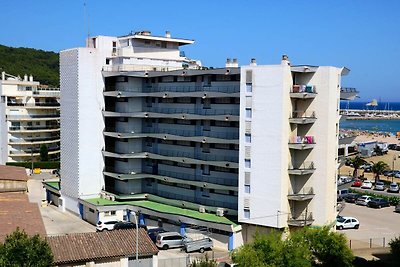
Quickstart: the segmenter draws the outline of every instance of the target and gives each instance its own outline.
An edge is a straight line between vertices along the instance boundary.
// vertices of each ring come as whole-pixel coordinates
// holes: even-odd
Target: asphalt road
[[[366,248],[372,245],[372,247],[382,247],[383,245],[387,246],[387,244],[392,238],[400,236],[400,213],[396,213],[393,206],[387,207],[380,209],[375,209],[350,203],[346,203],[344,208],[340,215],[343,216],[348,216],[357,218],[360,222],[360,229],[350,229],[337,231],[346,235],[347,239],[352,240],[352,248]]]

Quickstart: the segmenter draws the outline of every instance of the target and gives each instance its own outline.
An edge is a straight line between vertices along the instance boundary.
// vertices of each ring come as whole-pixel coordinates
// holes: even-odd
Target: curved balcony
[[[29,149],[27,150],[13,150],[9,151],[9,156],[12,157],[27,157],[36,156],[40,156],[40,150],[38,149],[34,149],[33,152]],[[56,148],[49,148],[48,150],[48,154],[51,155],[60,153],[60,148],[58,147],[54,147]]]
[[[302,175],[311,174],[315,172],[314,162],[305,162],[301,164],[289,165],[288,172],[289,174],[294,175]]]
[[[299,215],[295,216],[291,214],[289,215],[288,220],[287,222],[289,226],[301,227],[311,225],[314,221],[313,217],[312,212],[306,212],[308,213],[303,213]]]
[[[289,122],[295,124],[311,124],[315,122],[317,118],[316,118],[314,110],[313,112],[298,111],[294,111],[293,113],[292,111],[292,116],[293,117],[289,118]]]
[[[60,118],[60,114],[44,114],[42,115],[7,115],[7,120],[12,121],[39,121],[44,120],[42,121],[51,120],[59,120]]]
[[[54,136],[56,137],[46,137],[28,138],[17,138],[9,139],[9,145],[34,145],[47,144],[56,143],[60,142],[60,137]]]
[[[315,140],[314,136],[294,136],[294,137],[290,139],[288,144],[290,149],[301,150],[305,150],[314,148],[315,144]]]
[[[289,200],[298,201],[304,201],[312,199],[315,195],[312,187],[305,187],[298,191],[293,191],[289,192],[287,197],[288,197]]]
[[[294,85],[293,84],[292,89],[290,92],[290,97],[296,99],[311,99],[315,98],[317,94],[315,86],[311,85]]]
[[[151,112],[169,114],[186,114],[207,115],[232,115],[239,116],[240,111],[238,110],[240,109],[205,109],[199,108],[195,109],[185,108],[165,108],[153,107],[149,107],[144,109],[145,112]]]
[[[60,109],[60,103],[56,102],[49,103],[49,102],[26,103],[8,102],[7,101],[7,106],[10,107],[22,107],[26,109]]]
[[[58,125],[50,125],[46,126],[11,126],[8,131],[11,133],[24,133],[24,132],[28,133],[37,132],[35,133],[46,132],[59,132],[60,130],[60,126]]]

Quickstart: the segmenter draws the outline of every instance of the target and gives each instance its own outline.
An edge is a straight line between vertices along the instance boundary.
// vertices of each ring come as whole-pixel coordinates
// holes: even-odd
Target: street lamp
[[[393,156],[392,167],[392,184],[394,179],[395,173],[394,171],[395,167],[396,155]]]
[[[136,212],[133,212],[134,220],[135,220],[136,230],[136,265],[139,266],[138,255],[138,232],[139,234],[138,229],[138,224]]]

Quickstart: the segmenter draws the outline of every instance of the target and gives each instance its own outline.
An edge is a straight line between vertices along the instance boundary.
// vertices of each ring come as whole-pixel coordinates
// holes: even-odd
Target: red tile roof
[[[97,260],[123,257],[134,256],[136,252],[136,229],[127,229],[123,230],[117,230],[100,232],[82,233],[71,234],[60,236],[50,236],[46,238],[54,254],[54,263],[59,264],[85,262]],[[139,256],[150,256],[158,254],[158,249],[148,236],[145,229],[139,229],[138,244],[138,252]]]
[[[28,179],[28,177],[25,168],[21,167],[10,166],[0,165],[0,180],[6,180],[23,181],[27,181]]]
[[[10,234],[15,231],[17,227],[24,230],[29,235],[33,235],[38,234],[42,236],[46,236],[46,232],[39,208],[37,203],[30,203],[26,194],[22,193],[0,193],[0,242],[4,242],[6,235]]]

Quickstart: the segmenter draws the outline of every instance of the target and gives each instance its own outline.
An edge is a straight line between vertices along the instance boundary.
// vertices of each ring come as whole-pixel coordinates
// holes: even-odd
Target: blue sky
[[[355,0],[316,1],[311,0],[227,1],[155,1],[48,0],[34,0],[18,1],[0,0],[2,12],[0,19],[0,44],[17,47],[28,47],[56,51],[84,45],[87,29],[84,8],[86,2],[90,34],[119,36],[134,31],[146,29],[157,35],[163,35],[166,30],[170,30],[173,37],[195,39],[196,44],[182,48],[189,57],[202,60],[204,65],[217,67],[224,65],[226,58],[238,58],[240,64],[248,64],[251,58],[256,58],[259,64],[278,64],[282,54],[288,54],[292,64],[300,64],[346,66],[351,69],[350,75],[343,78],[343,86],[356,87],[361,91],[361,100],[368,101],[374,97],[383,101],[400,101],[400,83],[393,79],[398,75],[396,66],[400,60],[400,1],[394,0],[379,1]]]

